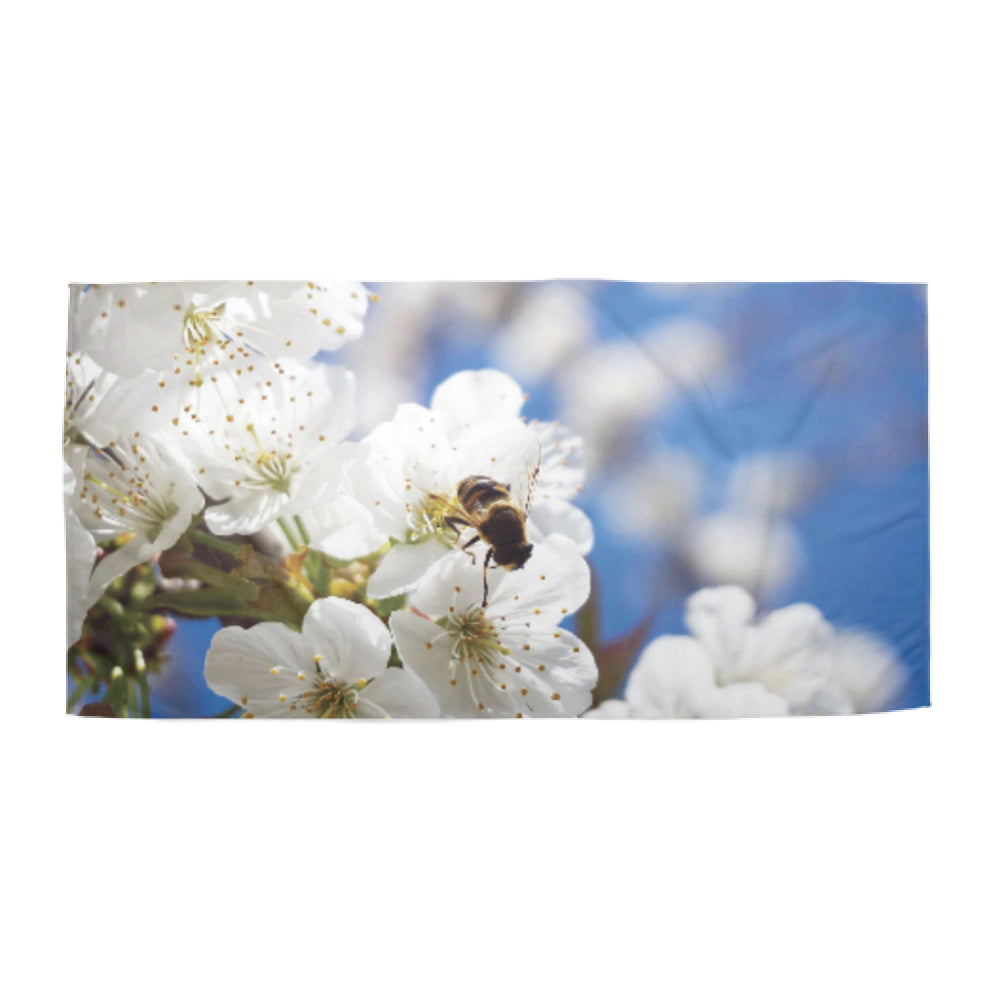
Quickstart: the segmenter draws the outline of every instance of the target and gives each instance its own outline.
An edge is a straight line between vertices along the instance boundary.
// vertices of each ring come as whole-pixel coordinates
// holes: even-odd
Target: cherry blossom
[[[439,718],[441,709],[426,687],[407,668],[387,667],[391,644],[388,630],[374,614],[362,605],[330,596],[312,603],[304,618],[301,633],[279,623],[262,623],[245,630],[231,625],[215,634],[206,658],[205,677],[212,690],[242,707],[246,718]]]
[[[575,717],[588,708],[598,672],[592,655],[584,643],[560,624],[565,616],[576,611],[589,597],[590,581],[587,565],[569,540],[556,535],[539,544],[525,568],[508,573],[490,570],[490,603],[482,607],[482,574],[459,552],[439,561],[410,597],[410,609],[392,613],[389,623],[403,662],[416,672],[433,692],[447,715],[455,717]]]

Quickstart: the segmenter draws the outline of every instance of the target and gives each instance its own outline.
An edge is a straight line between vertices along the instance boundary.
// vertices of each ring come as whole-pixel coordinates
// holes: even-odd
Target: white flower
[[[690,568],[699,581],[709,584],[735,584],[756,593],[773,593],[789,582],[802,563],[801,545],[795,532],[787,522],[758,514],[746,514],[724,511],[698,520],[685,538],[685,553]]]
[[[246,361],[258,355],[306,358],[321,350],[333,350],[360,336],[368,301],[366,289],[357,283],[273,282],[170,282],[162,283],[71,286],[70,348],[87,352],[107,370],[121,374],[136,374],[148,369],[160,372],[174,371],[199,382],[216,366]]]
[[[205,510],[206,525],[217,535],[254,533],[281,516],[299,513],[317,503],[316,489],[326,465],[332,478],[340,471],[333,446],[347,434],[353,423],[353,374],[337,366],[305,365],[287,361],[279,363],[273,378],[221,373],[196,390],[176,419],[181,446],[202,489],[218,503]]]
[[[801,507],[815,489],[817,474],[814,466],[806,456],[792,451],[750,455],[739,460],[731,472],[728,485],[729,501],[733,509],[752,515],[787,515]]]
[[[331,596],[314,602],[305,615],[301,634],[279,623],[261,623],[249,629],[228,626],[215,634],[206,658],[205,673],[209,688],[244,708],[244,717],[369,718],[440,718],[440,707],[421,682],[406,668],[386,668],[390,650],[390,635],[379,619],[364,606]]]
[[[543,380],[584,349],[594,337],[589,300],[575,288],[559,283],[546,282],[532,289],[519,303],[512,319],[500,332],[495,352],[498,363],[528,383]]]
[[[106,372],[89,357],[78,352],[70,352],[67,357],[64,410],[63,442],[65,447],[77,443],[104,445],[115,436],[113,418],[114,408],[103,405],[109,391],[113,386],[117,377]]]
[[[85,528],[71,505],[71,497],[75,490],[75,477],[71,468],[64,461],[64,499],[67,581],[67,647],[73,645],[80,637],[85,616],[91,605],[89,599],[90,579],[97,554],[97,545],[90,533]]]
[[[515,496],[536,462],[540,464],[526,531],[532,543],[556,533],[566,536],[585,554],[593,545],[593,531],[588,518],[568,501],[577,494],[583,480],[582,442],[578,436],[554,424],[532,422],[526,425],[518,416],[524,397],[516,382],[499,372],[487,370],[455,374],[435,390],[430,410],[414,404],[400,405],[392,422],[378,426],[363,442],[351,474],[357,496],[373,515],[376,528],[399,543],[384,558],[369,582],[369,594],[377,599],[399,594],[415,586],[426,571],[460,542],[457,533],[445,523],[459,481],[479,474],[513,486]]]
[[[672,398],[674,389],[644,351],[631,341],[616,341],[601,344],[579,356],[562,371],[558,383],[560,411],[567,422],[582,434],[587,443],[589,461],[598,467],[608,463],[621,449],[623,442],[639,423],[651,417]]]
[[[587,708],[598,676],[593,656],[581,640],[560,626],[561,619],[577,610],[589,597],[590,583],[588,566],[567,539],[555,536],[538,545],[526,567],[512,572],[490,571],[490,606],[482,608],[482,574],[457,552],[435,566],[411,596],[410,610],[393,612],[389,623],[403,663],[412,668],[435,694],[446,714],[455,717],[575,717]]]
[[[747,682],[719,686],[714,675],[712,661],[704,646],[688,636],[662,636],[647,646],[629,677],[623,701],[609,699],[587,714],[587,718],[734,718],[788,715],[788,705],[784,699],[771,693],[761,683]]]
[[[183,466],[155,439],[134,431],[128,438],[111,442],[101,450],[79,446],[69,448],[65,456],[74,473],[73,509],[83,525],[98,543],[114,543],[118,545],[96,564],[90,577],[87,595],[88,608],[98,599],[111,581],[154,555],[171,547],[190,525],[191,519],[203,508],[204,498]]]
[[[682,318],[668,321],[643,331],[639,338],[643,348],[670,385],[681,389],[702,388],[712,382],[718,382],[726,376],[729,362],[729,348],[723,336],[715,329],[697,320]]]
[[[748,593],[735,586],[703,589],[688,599],[685,618],[692,635],[663,637],[654,641],[639,660],[627,685],[625,703],[602,704],[595,714],[604,717],[732,717],[748,715],[835,714],[878,711],[889,706],[904,684],[904,671],[893,651],[880,638],[859,630],[836,631],[813,605],[798,604],[779,609],[755,621],[755,603]]]
[[[702,469],[694,457],[683,452],[661,449],[644,456],[623,468],[602,490],[603,502],[609,522],[619,535],[649,543],[677,538],[691,522],[699,506],[704,480]]]

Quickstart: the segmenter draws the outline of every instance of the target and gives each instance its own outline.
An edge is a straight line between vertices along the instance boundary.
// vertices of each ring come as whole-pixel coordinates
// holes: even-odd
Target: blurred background
[[[368,283],[375,294],[362,339],[326,359],[356,371],[359,399],[358,439],[405,401],[427,404],[436,384],[462,369],[496,367],[514,376],[529,395],[525,416],[562,422],[585,437],[589,478],[578,503],[594,521],[596,543],[589,558],[594,571],[597,625],[603,641],[684,632],[683,601],[700,586],[735,582],[752,593],[763,611],[803,600],[816,606],[834,626],[868,628],[892,644],[908,672],[908,683],[892,707],[929,704],[926,299],[924,286],[846,283],[664,284],[553,281],[528,283]],[[210,716],[230,706],[207,689],[202,676],[204,653],[219,623],[182,621],[171,643],[171,665],[151,683],[154,716]]]

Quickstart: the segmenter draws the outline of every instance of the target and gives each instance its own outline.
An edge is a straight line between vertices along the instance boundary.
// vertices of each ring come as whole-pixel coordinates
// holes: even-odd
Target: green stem
[[[209,533],[193,527],[189,532],[191,539],[206,547],[234,556],[238,556],[241,551],[241,546],[231,542],[227,542]]]
[[[302,547],[295,539],[287,522],[284,517],[278,517],[277,522],[293,551],[297,551]]]
[[[311,540],[302,517],[298,513],[294,517],[295,523],[302,539],[303,547],[308,547]]]
[[[144,656],[142,652],[139,648],[134,648],[134,654],[136,671],[140,693],[141,707],[141,714],[143,718],[151,718],[150,698],[146,665]]]
[[[109,689],[109,701],[115,714],[120,718],[126,718],[126,707],[127,695],[125,674],[121,667],[116,666],[111,670]]]

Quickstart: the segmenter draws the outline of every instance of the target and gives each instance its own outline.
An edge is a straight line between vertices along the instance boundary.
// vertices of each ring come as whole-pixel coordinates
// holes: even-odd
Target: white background
[[[998,394],[996,68],[987,4],[863,3],[504,3],[222,3],[24,5],[5,15],[4,110],[4,573],[3,851],[4,981],[10,996],[436,996],[914,997],[996,995],[998,680],[996,410]],[[58,443],[67,282],[212,277],[287,278],[318,275],[367,279],[592,277],[667,280],[863,279],[930,282],[934,709],[871,718],[672,724],[484,724],[341,726],[113,723],[64,717],[62,551]]]

